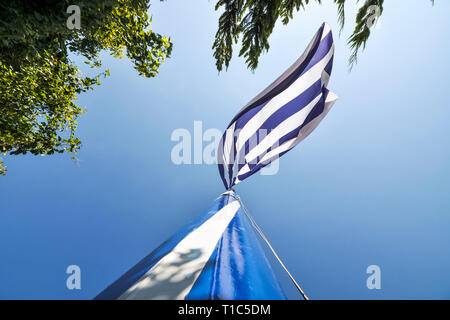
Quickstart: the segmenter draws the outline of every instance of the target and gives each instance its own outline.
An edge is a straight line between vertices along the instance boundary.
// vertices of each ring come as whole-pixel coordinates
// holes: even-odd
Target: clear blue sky
[[[238,185],[236,189],[290,270],[312,299],[450,299],[450,196],[450,99],[448,93],[450,65],[450,26],[448,22],[450,3],[438,0],[433,8],[429,0],[387,1],[380,27],[374,31],[354,70],[348,73],[346,39],[354,27],[355,4],[350,0],[347,6],[347,25],[339,38],[336,8],[329,0],[321,6],[315,4],[297,15],[288,26],[278,25],[270,39],[271,51],[264,55],[256,72],[248,72],[242,59],[234,59],[228,71],[217,74],[211,49],[219,14],[214,11],[215,1],[168,1],[155,1],[151,9],[154,30],[171,36],[174,46],[172,57],[162,66],[160,75],[152,80],[139,77],[128,61],[104,57],[104,63],[112,72],[95,91],[81,96],[79,100],[89,111],[79,120],[79,134],[84,144],[77,165],[66,155],[39,157],[29,155],[3,157],[10,171],[0,181],[0,299],[91,299],[196,215],[208,208],[223,188],[215,165],[174,165],[170,159],[172,131],[177,128],[193,129],[193,120],[202,120],[204,128],[224,128],[239,109],[285,70],[302,52],[320,24],[326,20],[333,28],[336,45],[335,65],[329,86],[340,98],[333,109],[313,134],[280,160],[280,172],[273,176],[255,175]],[[72,264],[80,265],[82,274],[82,290],[66,290],[66,267]],[[367,290],[366,285],[366,268],[373,264],[381,266],[381,290]],[[298,297],[286,276],[276,267],[277,272],[289,296]]]

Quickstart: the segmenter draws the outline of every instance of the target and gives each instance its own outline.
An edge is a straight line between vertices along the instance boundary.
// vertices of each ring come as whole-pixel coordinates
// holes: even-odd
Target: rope
[[[305,300],[310,300],[297,282],[288,270],[278,255],[275,251],[270,243],[256,222],[250,214],[246,207],[241,200],[239,195],[234,196],[239,202],[244,210],[245,213],[250,220],[253,226],[259,234],[261,237],[266,243],[280,264],[286,272],[302,296]]]

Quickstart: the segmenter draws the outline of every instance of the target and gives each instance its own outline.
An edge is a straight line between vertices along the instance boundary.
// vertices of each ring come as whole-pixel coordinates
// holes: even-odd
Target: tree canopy
[[[46,155],[56,153],[71,152],[74,156],[81,145],[80,139],[76,137],[77,118],[86,111],[75,102],[80,93],[92,90],[95,85],[100,85],[99,79],[110,74],[107,69],[92,77],[83,76],[80,70],[69,57],[70,53],[81,56],[93,68],[100,68],[102,64],[98,54],[105,50],[115,57],[122,58],[125,54],[133,63],[138,73],[146,77],[157,76],[160,65],[171,54],[172,44],[168,38],[151,30],[151,19],[148,15],[149,0],[93,0],[77,2],[80,20],[79,28],[68,28],[71,14],[67,9],[74,3],[68,0],[18,1],[0,0],[0,153]],[[4,174],[6,169],[0,158],[0,174]]]
[[[242,45],[238,55],[244,57],[249,68],[253,70],[257,68],[260,55],[265,51],[269,51],[269,38],[278,20],[287,25],[294,14],[313,2],[322,3],[322,0],[218,0],[216,4],[216,10],[223,9],[223,12],[218,21],[218,28],[213,46],[217,69],[221,71],[223,67],[228,68],[233,54],[233,46],[242,36]],[[384,0],[364,0],[357,13],[354,31],[347,41],[352,50],[349,60],[350,68],[356,63],[359,50],[363,50],[370,35],[371,19],[379,17],[383,11]],[[333,0],[337,7],[339,21],[342,31],[345,21],[345,0]],[[373,11],[375,5],[377,9]]]

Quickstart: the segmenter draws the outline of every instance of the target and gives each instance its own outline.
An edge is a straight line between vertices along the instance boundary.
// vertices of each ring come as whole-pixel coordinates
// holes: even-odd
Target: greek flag
[[[97,296],[95,299],[145,300],[152,299],[190,300],[219,299],[224,300],[287,299],[273,272],[248,218],[242,208],[240,203],[233,191],[227,191],[221,195],[207,212],[185,226]]]
[[[234,117],[223,135],[218,148],[218,167],[223,182],[226,188],[230,189],[239,182],[247,178],[278,158],[291,149],[311,133],[325,116],[337,99],[336,95],[327,89],[328,82],[331,74],[334,54],[334,44],[331,30],[328,24],[324,23],[320,28],[301,57],[273,83],[252,100]]]

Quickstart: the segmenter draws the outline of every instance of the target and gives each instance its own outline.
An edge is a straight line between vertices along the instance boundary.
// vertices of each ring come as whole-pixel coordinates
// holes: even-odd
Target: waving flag
[[[218,154],[218,167],[224,185],[228,189],[255,173],[290,150],[313,131],[328,112],[337,99],[336,95],[327,89],[328,82],[331,74],[334,54],[334,44],[331,30],[328,24],[324,23],[320,28],[301,57],[274,82],[246,105],[232,120],[224,134],[219,145]]]
[[[273,273],[248,219],[242,209],[240,203],[232,191],[228,191],[220,196],[209,211],[184,227],[96,297],[95,299],[136,299],[140,300],[155,299],[224,299],[228,300],[237,299],[285,299],[285,295]]]

